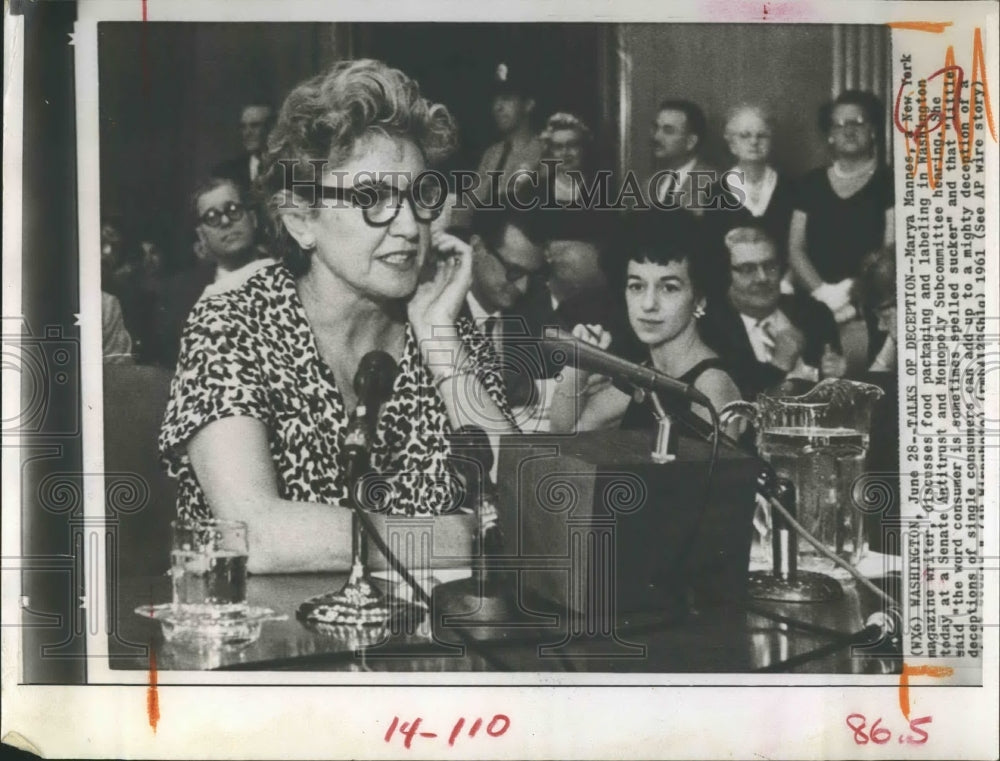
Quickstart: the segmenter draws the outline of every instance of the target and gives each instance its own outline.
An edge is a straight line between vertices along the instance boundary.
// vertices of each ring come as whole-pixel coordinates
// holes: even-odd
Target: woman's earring
[[[304,242],[301,247],[304,251],[311,252],[316,246],[316,240],[309,240],[311,241]]]
[[[705,307],[703,304],[699,304],[696,308],[693,313],[694,318],[698,319],[702,318],[705,314]]]

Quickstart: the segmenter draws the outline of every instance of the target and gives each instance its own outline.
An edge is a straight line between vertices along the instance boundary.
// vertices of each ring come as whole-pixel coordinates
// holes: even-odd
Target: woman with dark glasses
[[[386,352],[398,362],[399,374],[376,422],[371,458],[374,470],[386,477],[390,513],[435,513],[454,506],[457,488],[448,463],[448,434],[466,424],[502,433],[513,426],[491,346],[470,322],[457,319],[471,282],[470,246],[444,233],[431,234],[430,224],[443,207],[444,184],[425,168],[455,147],[455,126],[446,108],[421,98],[416,82],[377,61],[337,62],[330,70],[299,85],[288,95],[269,140],[260,182],[266,198],[279,263],[257,272],[240,289],[201,301],[190,317],[159,443],[168,471],[179,480],[178,509],[181,516],[211,514],[248,523],[251,572],[312,571],[349,565],[350,523],[342,458],[345,431],[358,402],[353,382],[361,359],[374,349]]]

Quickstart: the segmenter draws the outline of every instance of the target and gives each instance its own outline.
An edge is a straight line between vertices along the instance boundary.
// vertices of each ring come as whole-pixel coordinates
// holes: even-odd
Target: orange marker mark
[[[926,676],[940,678],[951,676],[954,672],[953,668],[945,666],[911,666],[904,663],[899,677],[899,704],[904,717],[909,720],[910,709],[909,690],[909,676]]]
[[[927,86],[917,95],[918,124],[913,127],[900,119],[900,108],[905,92],[913,83],[909,78],[903,80],[897,93],[894,111],[894,126],[906,136],[905,147],[907,156],[924,154],[928,187],[937,189],[942,171],[949,126],[956,142],[963,167],[971,162],[975,148],[976,123],[975,118],[978,99],[982,98],[989,134],[996,142],[997,132],[993,116],[981,29],[977,27],[974,32],[968,109],[969,113],[966,123],[967,134],[963,135],[961,94],[965,78],[965,68],[956,64],[954,47],[949,45],[945,53],[944,66],[924,79],[926,85],[936,78],[942,77],[941,107],[934,111],[928,106]],[[919,161],[914,160],[909,176],[915,176],[919,170]],[[936,139],[930,136],[937,131]]]
[[[151,642],[149,653],[149,686],[147,690],[147,711],[149,723],[153,730],[154,734],[160,717],[158,701],[157,682],[157,671],[155,651]]]
[[[890,22],[886,25],[891,28],[904,30],[919,31],[931,33],[943,33],[946,28],[952,26],[953,22],[939,22],[917,21],[905,21],[903,22]]]

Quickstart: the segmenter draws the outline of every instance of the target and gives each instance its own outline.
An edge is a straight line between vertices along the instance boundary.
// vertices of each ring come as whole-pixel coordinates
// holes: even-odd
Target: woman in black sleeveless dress
[[[624,293],[630,325],[637,339],[648,347],[647,363],[653,368],[690,384],[706,395],[717,409],[741,396],[723,360],[702,340],[698,325],[707,301],[725,294],[728,270],[693,219],[668,212],[641,212],[633,215],[617,269],[609,279],[619,293]],[[551,431],[559,432],[581,431],[615,427],[647,429],[657,426],[652,399],[634,400],[631,387],[613,385],[606,379],[568,365],[557,382],[550,414]],[[611,344],[611,335],[600,325],[579,325],[572,331],[577,338],[607,349]],[[709,412],[694,404],[691,411],[709,420]]]

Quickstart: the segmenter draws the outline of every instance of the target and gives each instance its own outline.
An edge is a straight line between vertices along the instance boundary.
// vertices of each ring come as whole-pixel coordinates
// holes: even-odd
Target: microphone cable
[[[832,654],[844,648],[856,645],[869,646],[878,644],[887,637],[892,638],[897,637],[901,632],[901,622],[898,609],[894,608],[887,612],[877,612],[869,616],[863,628],[851,634],[845,634],[783,616],[756,609],[752,606],[747,606],[752,612],[790,626],[834,638],[833,642],[769,665],[755,669],[750,673],[781,673]]]
[[[350,499],[349,503],[361,522],[370,539],[375,543],[376,547],[385,558],[390,567],[403,579],[413,592],[416,598],[426,606],[429,616],[433,616],[432,598],[394,553],[382,537],[367,512],[362,508],[358,499]],[[467,646],[478,653],[495,669],[501,671],[508,670],[505,663],[498,659],[480,643],[467,632],[463,631],[461,627],[456,627],[455,631]]]

